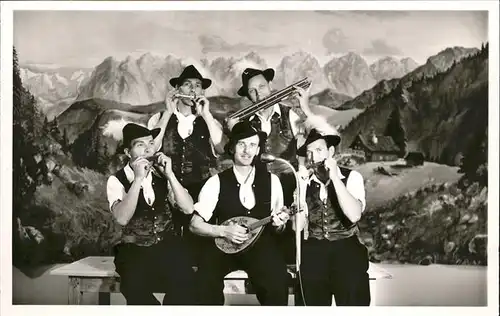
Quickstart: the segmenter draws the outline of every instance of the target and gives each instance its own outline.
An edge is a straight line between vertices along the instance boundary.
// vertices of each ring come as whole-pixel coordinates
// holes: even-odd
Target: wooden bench
[[[110,305],[110,293],[120,293],[119,275],[115,272],[114,257],[88,257],[60,267],[55,269],[50,272],[51,275],[68,277],[68,305],[79,305],[82,300],[83,293],[98,293],[98,305]],[[225,278],[225,283],[224,294],[254,294],[246,273],[240,270],[229,273]],[[370,262],[369,268],[370,284],[372,300],[372,305],[375,305],[376,291],[376,286],[375,281],[379,279],[389,279],[393,277],[387,272],[374,264]],[[289,273],[295,278],[294,265],[289,266]],[[290,288],[290,294],[294,293],[293,285]]]

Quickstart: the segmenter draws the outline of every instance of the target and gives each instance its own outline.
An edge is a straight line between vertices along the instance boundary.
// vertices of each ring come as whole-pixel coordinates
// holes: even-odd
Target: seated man
[[[334,158],[335,148],[340,142],[340,138],[335,129],[327,127],[321,133],[316,129],[312,129],[303,145],[297,150],[297,154],[303,157],[307,157],[308,170],[302,170],[301,191],[302,202],[301,207],[307,211],[298,214],[294,219],[299,221],[299,229],[304,231],[304,239],[302,243],[301,269],[302,286],[304,297],[296,302],[296,305],[321,306],[331,306],[333,294],[337,306],[353,305],[358,306],[368,306],[370,302],[370,295],[368,269],[369,265],[367,249],[359,240],[357,235],[359,231],[357,224],[366,205],[364,183],[361,174],[356,171],[344,168],[339,168]]]
[[[176,207],[186,214],[193,213],[193,202],[187,190],[182,187],[173,172],[170,158],[161,153],[155,155],[154,144],[154,137],[158,135],[159,129],[150,130],[137,124],[127,124],[123,129],[123,140],[124,152],[129,158],[127,165],[107,180],[107,196],[112,214],[118,223],[123,227],[121,242],[115,246],[115,267],[121,279],[120,290],[125,297],[128,305],[155,305],[160,304],[153,295],[154,291],[166,293],[162,304],[175,305],[196,305],[195,276],[180,236],[179,225],[174,225],[172,215]],[[154,160],[154,168],[150,161]]]
[[[262,168],[255,168],[255,161],[265,140],[265,133],[259,132],[247,122],[242,122],[235,125],[230,134],[226,149],[227,153],[233,158],[234,166],[208,179],[200,193],[191,222],[191,232],[202,236],[223,238],[237,245],[246,241],[249,237],[246,228],[236,224],[228,225],[216,225],[236,216],[249,216],[260,220],[272,214],[272,226],[267,225],[255,243],[243,251],[235,254],[227,254],[218,249],[212,241],[205,250],[199,264],[198,273],[198,284],[201,305],[224,305],[224,277],[232,271],[241,269],[246,271],[256,291],[257,297],[261,305],[288,305],[288,276],[286,263],[278,248],[274,234],[278,231],[283,230],[289,217],[283,210],[283,193],[279,178]]]

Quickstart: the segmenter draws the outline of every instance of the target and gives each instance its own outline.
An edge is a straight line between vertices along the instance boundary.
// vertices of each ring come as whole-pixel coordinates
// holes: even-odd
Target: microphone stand
[[[300,210],[300,200],[301,194],[300,189],[300,185],[298,173],[292,165],[286,160],[266,153],[262,153],[260,159],[265,162],[270,162],[279,161],[283,163],[289,167],[292,171],[294,175],[296,184],[296,190],[294,194],[294,201],[298,210]],[[302,292],[302,284],[300,271],[301,257],[301,235],[299,229],[299,222],[296,217],[295,224],[295,236],[296,256],[295,260],[296,268],[296,273],[298,280],[299,278],[301,292]],[[297,300],[298,293],[295,293],[295,299]],[[305,304],[305,297],[303,299]],[[294,215],[297,216],[298,212]],[[302,297],[303,297],[303,293],[301,293]]]

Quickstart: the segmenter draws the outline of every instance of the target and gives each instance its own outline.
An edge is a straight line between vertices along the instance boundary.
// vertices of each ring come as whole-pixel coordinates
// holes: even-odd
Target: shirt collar
[[[185,120],[183,121],[190,120],[194,121],[195,120],[197,116],[196,115],[192,113],[186,116],[179,112],[177,108],[178,107],[175,107],[173,112],[179,120]]]
[[[250,172],[249,176],[247,175],[244,175],[238,172],[234,166],[233,167],[233,172],[235,175],[236,179],[240,184],[253,183],[253,181],[252,179],[255,175],[255,167],[253,166],[251,171]],[[244,181],[247,180],[247,182]],[[248,179],[247,177],[248,176]]]
[[[132,183],[135,178],[135,177],[133,169],[131,168],[129,163],[128,162],[124,169],[124,171],[128,181]],[[143,182],[145,182],[150,183],[152,180],[152,176],[150,171],[147,176],[144,178]]]
[[[323,184],[317,177],[314,173],[310,175],[307,181],[308,185],[312,182],[310,181],[314,181],[320,184]],[[345,177],[341,172],[340,168],[337,165],[337,171],[340,176],[339,177],[341,180],[345,178]]]
[[[269,119],[271,119],[275,113],[276,114],[280,117],[281,117],[281,111],[280,107],[278,103],[276,103],[273,107],[273,112],[270,117]],[[262,121],[264,119],[260,114],[258,111],[254,116],[253,114],[249,119],[253,119],[256,114]]]

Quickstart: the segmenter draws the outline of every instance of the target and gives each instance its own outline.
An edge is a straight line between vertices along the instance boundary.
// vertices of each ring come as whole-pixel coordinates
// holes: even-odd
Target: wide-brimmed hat
[[[232,129],[229,135],[229,140],[225,146],[225,150],[226,154],[231,154],[231,150],[238,141],[255,135],[259,135],[259,146],[262,148],[267,138],[267,133],[258,130],[253,127],[249,121],[243,121],[236,124]]]
[[[251,68],[247,68],[243,71],[242,76],[242,87],[240,87],[237,93],[238,95],[243,96],[248,96],[248,83],[250,79],[258,75],[263,75],[265,79],[269,82],[273,80],[275,73],[274,69],[270,68],[263,70],[255,69]]]
[[[307,138],[305,142],[301,147],[297,149],[297,155],[305,157],[307,152],[307,146],[313,142],[319,139],[323,139],[326,141],[327,145],[328,148],[332,146],[337,146],[340,142],[341,138],[339,135],[335,134],[324,134],[320,133],[317,129],[312,129],[309,133]]]
[[[186,66],[179,77],[175,77],[169,80],[169,83],[174,87],[182,85],[183,81],[186,79],[197,79],[201,80],[203,89],[206,89],[211,86],[212,81],[211,80],[207,78],[203,78],[199,71],[192,65]]]
[[[161,130],[160,128],[156,128],[151,130],[143,126],[133,123],[127,123],[122,130],[123,136],[123,144],[124,148],[128,147],[130,144],[132,140],[148,136],[152,136],[154,139],[159,134]]]

